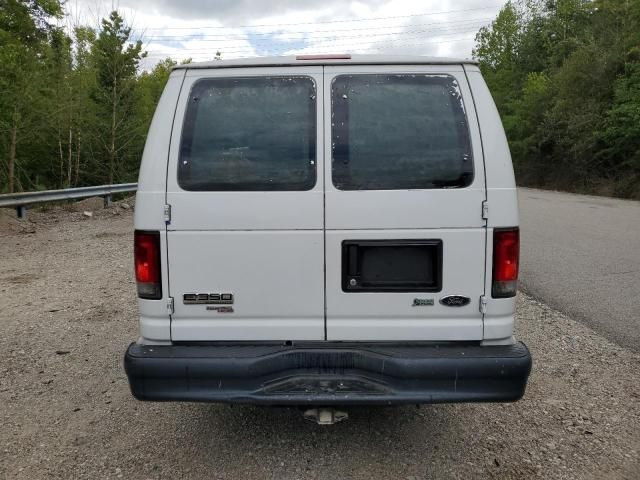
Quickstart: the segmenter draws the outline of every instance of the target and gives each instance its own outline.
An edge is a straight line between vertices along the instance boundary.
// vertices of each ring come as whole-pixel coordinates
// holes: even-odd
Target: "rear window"
[[[200,80],[195,83],[190,94],[182,132],[178,173],[178,183],[182,189],[192,191],[238,191],[309,190],[316,184],[316,85],[310,77],[282,77],[217,78]]]
[[[460,90],[455,79],[448,75],[339,75],[332,83],[332,175],[334,185],[340,190],[377,190],[457,188],[469,186],[473,180],[473,165],[468,126]]]

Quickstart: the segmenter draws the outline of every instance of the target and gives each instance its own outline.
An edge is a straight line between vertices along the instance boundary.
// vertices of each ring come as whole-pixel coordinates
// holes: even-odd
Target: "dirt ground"
[[[25,479],[53,478],[352,479],[495,478],[640,479],[640,356],[613,344],[586,327],[521,294],[518,306],[518,336],[528,344],[535,359],[532,376],[524,399],[514,404],[455,405],[391,408],[351,408],[349,421],[332,426],[320,426],[305,421],[297,410],[196,404],[141,403],[131,397],[121,360],[128,343],[137,337],[135,290],[132,275],[132,209],[117,205],[104,211],[89,201],[73,209],[54,209],[46,213],[30,211],[28,222],[18,222],[8,210],[0,214],[0,478]]]

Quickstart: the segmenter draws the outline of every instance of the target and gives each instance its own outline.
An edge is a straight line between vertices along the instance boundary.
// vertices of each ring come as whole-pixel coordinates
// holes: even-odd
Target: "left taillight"
[[[160,249],[160,233],[157,231],[144,231],[136,230],[134,234],[134,258],[138,297],[146,299],[162,299],[161,276]]]

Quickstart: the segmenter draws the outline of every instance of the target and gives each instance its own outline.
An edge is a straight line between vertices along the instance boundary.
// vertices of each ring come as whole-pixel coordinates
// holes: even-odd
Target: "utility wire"
[[[348,20],[339,20],[320,22],[309,22],[287,23],[269,24],[249,25],[227,26],[203,26],[165,27],[149,28],[145,31],[170,30],[185,30],[208,29],[252,28],[267,28],[288,26],[309,25],[322,25],[342,23],[351,23],[373,21],[385,21],[395,19],[420,17],[456,13],[494,9],[501,7],[501,4],[468,9],[454,10],[416,14],[398,16],[378,17],[358,19]]]
[[[409,25],[403,24],[387,26],[374,26],[358,28],[327,30],[286,31],[278,32],[266,32],[224,33],[210,34],[206,33],[200,34],[170,35],[143,35],[137,38],[144,40],[169,39],[181,40],[182,39],[196,39],[200,40],[220,38],[232,38],[236,37],[242,39],[248,36],[272,36],[276,35],[280,36],[297,35],[315,35],[321,33],[325,33],[336,34],[342,32],[367,31],[376,31],[390,29],[397,29],[404,28]],[[494,19],[494,17],[483,17],[480,18],[450,21],[445,21],[428,23],[410,24],[411,27],[442,26],[444,27],[448,25],[452,27],[462,24],[481,22],[488,22]]]
[[[429,31],[415,31],[412,33],[402,34],[390,33],[366,36],[358,36],[358,38],[385,37],[383,38],[378,38],[373,41],[363,41],[339,38],[318,39],[310,44],[297,48],[320,48],[326,46],[345,46],[349,47],[363,44],[369,45],[378,41],[387,41],[392,42],[395,40],[393,36],[400,40],[423,38],[428,39],[432,37],[423,36],[423,32],[434,33]],[[244,50],[252,50],[262,45],[266,45],[275,49],[291,49],[296,47],[285,43],[297,43],[295,42],[280,42],[274,41],[270,42],[260,41],[258,42],[250,42],[249,45],[237,45],[235,48],[240,48]],[[475,33],[476,29],[467,29],[449,30],[442,32],[436,32],[431,36],[439,38],[468,33]],[[200,47],[174,47],[177,49],[187,52],[207,52],[213,49],[224,50],[224,46],[216,45],[210,48]],[[235,45],[231,45],[226,48],[234,49]],[[239,50],[230,50],[234,52]],[[385,38],[390,36],[393,38]],[[165,44],[161,46],[167,47]]]
[[[226,45],[231,44],[231,47],[240,43],[248,42],[252,45],[268,45],[292,43],[307,42],[313,42],[313,44],[322,43],[330,41],[351,41],[351,39],[374,38],[396,36],[427,36],[423,34],[433,34],[433,36],[441,36],[472,31],[476,31],[480,25],[479,24],[471,29],[471,25],[458,26],[455,28],[431,29],[427,30],[407,30],[400,32],[374,33],[367,35],[345,35],[326,37],[311,37],[288,39],[265,39],[253,40],[245,38],[241,40],[208,40],[192,39],[181,41],[175,43],[192,42],[214,42],[216,46],[222,48]],[[162,41],[163,46],[171,46]],[[185,48],[183,44],[175,48]],[[152,42],[157,44],[159,42]]]
[[[246,54],[251,55],[255,50],[248,47],[247,49],[234,50],[217,49],[213,48],[209,50],[194,51],[186,50],[174,52],[153,52],[148,55],[148,58],[164,58],[168,56],[179,56],[182,58],[187,58],[195,56],[213,56],[219,50],[223,55],[238,54]],[[467,35],[463,37],[441,41],[435,41],[427,40],[417,43],[411,43],[397,42],[384,46],[377,47],[369,43],[365,44],[351,44],[353,51],[358,49],[379,51],[395,49],[399,47],[410,46],[421,46],[425,44],[441,44],[450,43],[467,40],[474,37]],[[275,55],[293,51],[300,50],[292,47],[286,47],[270,50],[269,53]],[[333,48],[332,46],[318,47],[310,46],[318,51],[314,50],[314,53],[323,53],[318,49],[328,47]]]

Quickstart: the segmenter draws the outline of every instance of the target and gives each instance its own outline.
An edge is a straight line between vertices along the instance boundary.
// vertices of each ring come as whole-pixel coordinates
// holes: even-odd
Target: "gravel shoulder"
[[[535,360],[532,376],[524,399],[514,404],[455,405],[391,408],[352,408],[349,421],[328,427],[307,423],[295,409],[138,402],[130,394],[121,361],[127,344],[137,337],[135,289],[132,274],[132,210],[116,206],[105,210],[95,209],[91,218],[80,212],[57,210],[45,214],[29,211],[29,222],[19,222],[0,210],[0,478],[36,479],[49,478],[356,479],[488,478],[635,479],[640,477],[640,355],[609,342],[594,331],[521,293],[518,304],[518,336],[529,345]]]

